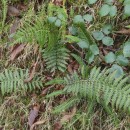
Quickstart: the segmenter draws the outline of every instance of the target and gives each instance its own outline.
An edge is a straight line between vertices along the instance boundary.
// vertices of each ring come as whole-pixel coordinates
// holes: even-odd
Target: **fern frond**
[[[64,90],[65,91],[68,93],[72,93],[77,96],[87,98],[91,100],[95,100],[99,103],[101,104],[104,103],[107,107],[110,103],[113,109],[114,108],[121,110],[123,109],[125,111],[130,112],[130,85],[127,85],[127,82],[128,78],[124,78],[122,77],[118,79],[114,79],[114,77],[115,73],[109,73],[110,71],[106,69],[105,69],[102,71],[98,68],[95,67],[91,70],[89,78],[85,80],[79,79],[71,79],[70,77],[66,83],[66,86]]]
[[[14,36],[15,42],[16,43],[32,43],[37,42],[40,46],[44,46],[46,42],[46,38],[48,33],[48,31],[44,22],[45,21],[39,20],[41,19],[36,16],[35,19],[31,20],[33,21],[28,20],[24,21],[23,27],[22,27],[18,30]]]
[[[60,44],[56,44],[53,48],[49,50],[45,49],[43,55],[44,58],[46,62],[47,68],[47,69],[51,69],[51,72],[58,70],[62,71],[63,73],[66,69],[66,65],[69,64],[65,61],[69,59],[69,50],[65,48],[65,46]]]
[[[116,73],[115,72],[111,73],[110,69],[105,69],[101,71],[100,68],[98,68],[94,67],[90,72],[90,74],[85,78],[87,79],[82,79],[76,72],[72,75],[71,76],[67,76],[64,80],[65,82],[65,86],[63,91],[67,94],[71,94],[75,97],[79,98],[79,100],[83,99],[87,101],[87,100],[89,101],[96,102],[103,106],[105,110],[109,109],[110,111],[114,109],[122,111],[130,114],[130,84],[127,83],[128,78],[124,78],[123,76],[116,79],[114,78]],[[61,103],[60,108],[62,105]]]
[[[35,78],[31,81],[27,83],[24,82],[24,81],[28,76],[28,70],[17,69],[13,70],[7,70],[7,68],[4,72],[0,73],[0,87],[2,95],[7,94],[5,93],[10,93],[15,92],[21,90],[26,91],[30,90],[31,91],[37,88],[41,88],[43,85],[41,79],[37,78],[39,77],[33,77]]]

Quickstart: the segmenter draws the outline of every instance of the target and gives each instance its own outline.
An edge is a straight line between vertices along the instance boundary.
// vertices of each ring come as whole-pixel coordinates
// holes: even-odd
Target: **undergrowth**
[[[126,0],[115,1],[109,0],[103,0],[99,1],[95,0],[81,1],[68,0],[58,1],[25,1],[1,0],[0,7],[0,43],[2,43],[0,47],[0,91],[1,95],[0,100],[0,129],[8,130],[13,129],[26,130],[30,129],[45,130],[91,130],[130,130],[130,95],[129,72],[130,45],[129,34],[129,29],[130,3]],[[39,105],[38,115],[33,114],[33,124],[29,125],[30,111],[36,108],[36,104]],[[16,10],[20,12],[20,15],[9,15],[9,7],[14,7],[11,13],[15,13]],[[18,25],[14,24],[17,19]],[[32,129],[32,125],[36,125]]]

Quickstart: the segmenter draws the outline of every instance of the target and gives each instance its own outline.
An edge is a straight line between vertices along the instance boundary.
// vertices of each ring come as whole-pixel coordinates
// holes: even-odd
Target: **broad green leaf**
[[[93,16],[89,14],[87,14],[83,16],[83,19],[88,22],[94,21],[93,20]]]
[[[73,22],[76,23],[84,23],[84,20],[82,16],[80,15],[76,15],[74,18]]]
[[[93,4],[97,2],[97,0],[88,0],[88,4]]]
[[[111,33],[112,31],[112,25],[111,24],[107,24],[103,26],[102,31],[107,35]]]
[[[67,38],[69,43],[80,42],[81,40],[81,39],[75,36],[69,35],[64,36]]]
[[[115,78],[118,78],[124,74],[124,72],[122,68],[123,67],[118,66],[120,65],[114,64],[113,64],[110,70],[112,72],[116,71],[115,76]]]
[[[56,26],[59,27],[61,26],[61,20],[59,19],[57,19],[55,23]]]
[[[130,57],[130,41],[127,41],[124,46],[123,51],[124,56],[126,57]]]
[[[92,63],[94,60],[94,54],[90,51],[86,53],[85,59],[87,60],[88,64]]]
[[[127,5],[130,4],[130,0],[124,0],[124,1],[123,5]]]
[[[126,5],[125,4],[124,11],[124,15],[128,17],[130,16],[130,4]]]
[[[110,6],[106,4],[105,4],[100,8],[99,13],[99,15],[102,17],[108,15],[110,11]]]
[[[129,60],[125,57],[123,55],[119,55],[119,57],[118,55],[116,60],[119,65],[126,66],[129,64]]]
[[[110,12],[109,13],[111,17],[112,17],[116,16],[117,12],[117,7],[113,5],[113,6],[110,7]]]
[[[113,0],[105,0],[103,1],[107,4],[113,4]]]
[[[54,23],[56,21],[57,17],[48,17],[48,20],[50,23]]]
[[[107,36],[105,36],[102,40],[103,44],[107,46],[109,46],[113,45],[114,42],[112,38]]]
[[[80,48],[85,49],[83,48],[88,48],[89,46],[89,44],[88,43],[84,41],[81,41],[76,44],[78,44]]]
[[[69,31],[72,35],[76,35],[77,33],[77,28],[73,27],[75,26],[70,26],[72,27],[69,27]]]
[[[99,54],[99,47],[98,49],[97,45],[91,45],[90,48],[91,52],[95,55]]]
[[[96,40],[102,40],[104,36],[104,34],[100,31],[96,31],[92,32],[93,36]]]
[[[105,62],[108,63],[113,63],[116,59],[116,57],[114,53],[112,52],[108,53],[105,57]]]

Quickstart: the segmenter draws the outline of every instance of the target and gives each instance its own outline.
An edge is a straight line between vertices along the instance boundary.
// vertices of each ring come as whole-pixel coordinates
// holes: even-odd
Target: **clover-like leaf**
[[[113,63],[116,59],[116,57],[114,53],[112,52],[108,53],[105,57],[106,64],[107,63]]]
[[[115,78],[118,78],[124,74],[124,72],[121,66],[117,65],[118,64],[113,64],[110,70],[112,72],[116,71],[115,72]]]
[[[95,55],[99,54],[99,49],[97,45],[91,45],[90,48],[91,52]]]
[[[55,26],[60,27],[61,25],[61,20],[59,19],[57,19],[55,23]]]
[[[93,4],[97,2],[97,0],[88,0],[88,4]]]
[[[123,55],[119,55],[119,57],[118,55],[116,60],[119,65],[126,66],[129,64],[129,60],[125,57]]]
[[[101,31],[94,31],[95,32],[92,32],[93,36],[97,41],[98,39],[98,41],[103,39],[104,35]]]
[[[89,14],[87,14],[83,16],[83,19],[88,22],[91,22],[93,20],[93,16]]]
[[[110,11],[110,6],[108,4],[104,4],[100,9],[99,11],[99,15],[102,17],[108,15]]]
[[[82,16],[80,15],[76,15],[74,18],[73,22],[76,23],[84,23],[84,20]]]
[[[116,16],[117,12],[117,7],[114,5],[110,7],[110,12],[109,13],[111,17],[112,17]]]
[[[111,24],[107,24],[103,26],[102,31],[107,35],[111,33],[112,31],[112,25]]]
[[[124,56],[126,57],[130,57],[130,41],[127,41],[124,46],[123,51]]]
[[[85,49],[83,48],[88,48],[89,46],[89,44],[85,41],[81,40],[83,41],[78,42],[77,44],[78,44],[80,48]]]
[[[107,36],[105,36],[102,40],[103,44],[107,46],[109,46],[113,45],[114,42],[112,38]]]

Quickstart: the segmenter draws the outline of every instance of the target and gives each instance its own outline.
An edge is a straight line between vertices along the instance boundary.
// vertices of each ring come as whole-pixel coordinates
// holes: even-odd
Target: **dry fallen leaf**
[[[63,4],[63,0],[52,0],[52,3],[58,6],[62,6]]]
[[[20,53],[24,50],[25,44],[16,44],[13,48],[10,55],[10,61],[12,61],[16,59]]]
[[[11,27],[10,28],[10,36],[15,33],[18,27],[19,23],[20,23],[18,18],[16,18],[14,22],[13,22]],[[10,42],[14,41],[13,40],[13,38],[11,37],[9,37]]]
[[[28,119],[28,123],[30,127],[32,126],[35,120],[38,115],[39,109],[40,109],[40,105],[39,104],[35,104],[33,108],[30,112]]]
[[[116,31],[116,33],[124,34],[129,35],[130,35],[130,29],[123,29],[119,31]]]
[[[54,130],[61,130],[62,126],[63,123],[67,122],[75,115],[76,111],[76,107],[74,107],[71,112],[71,113],[66,114],[62,117],[60,121],[55,123],[54,126]]]
[[[29,78],[25,79],[24,82],[27,83],[31,81],[34,77],[36,69],[37,63],[37,62],[33,64],[31,68],[30,75],[29,73]]]
[[[30,128],[30,130],[33,130],[35,126],[40,125],[46,122],[45,120],[40,120],[42,121],[38,121],[33,124]]]
[[[13,6],[8,6],[8,15],[11,16],[19,16],[20,15],[20,11],[16,8]]]
[[[46,88],[42,91],[41,95],[44,96],[47,94],[48,90],[54,87],[54,85],[50,86]]]
[[[56,122],[54,125],[54,130],[61,130],[62,126],[61,122]]]
[[[67,122],[75,115],[76,111],[76,107],[75,106],[72,110],[72,112],[63,116],[60,121],[62,123]]]

